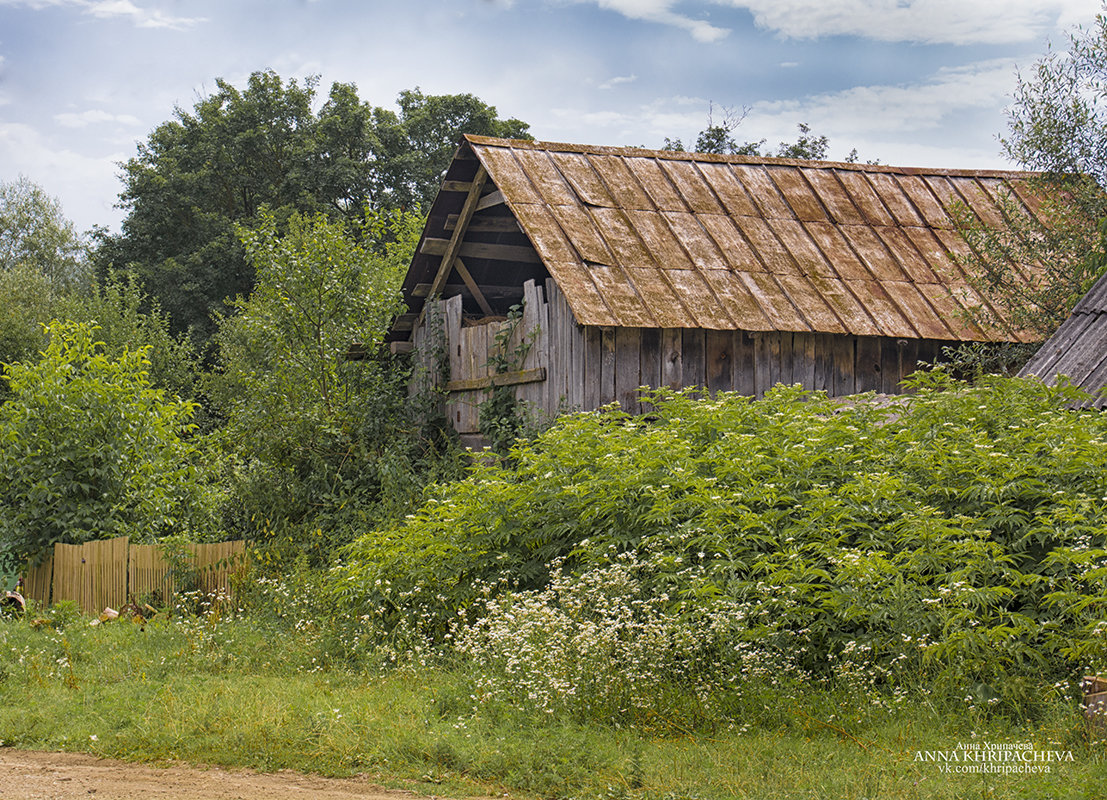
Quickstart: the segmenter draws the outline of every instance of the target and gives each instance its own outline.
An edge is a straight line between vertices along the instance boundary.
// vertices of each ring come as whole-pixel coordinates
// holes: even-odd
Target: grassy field
[[[899,698],[838,687],[752,683],[743,689],[744,706],[728,720],[685,732],[661,719],[629,728],[534,715],[505,703],[481,704],[477,680],[463,664],[423,663],[383,669],[368,657],[355,664],[336,664],[324,636],[317,630],[273,627],[236,616],[180,616],[141,623],[121,620],[99,626],[64,609],[0,624],[0,746],[85,752],[137,761],[180,761],[273,770],[286,768],[337,776],[366,773],[381,783],[441,795],[504,795],[552,798],[1097,798],[1107,784],[1106,744],[1089,742],[1075,704],[1054,687],[1041,688],[1056,699],[1033,719],[1013,721],[964,704],[937,703],[921,689],[899,687]],[[1058,751],[1064,761],[1026,763],[1051,768],[1036,774],[946,773],[940,761],[953,752],[1005,743],[1021,745],[1033,760]]]

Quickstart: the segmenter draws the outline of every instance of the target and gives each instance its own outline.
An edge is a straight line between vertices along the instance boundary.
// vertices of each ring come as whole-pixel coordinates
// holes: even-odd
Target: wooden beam
[[[468,192],[472,187],[472,182],[448,180],[442,183],[440,191],[453,192]]]
[[[466,267],[460,257],[454,259],[454,268],[462,279],[485,314],[489,316],[494,315],[494,311],[488,302]]]
[[[414,343],[410,341],[394,341],[389,344],[390,352],[394,355],[409,353],[413,351],[414,347]]]
[[[518,233],[522,230],[517,220],[512,216],[498,216],[494,217],[472,218],[468,227],[468,231],[489,232]],[[449,214],[444,225],[444,230],[455,230],[459,214]]]
[[[523,296],[522,286],[482,285],[481,290],[486,299],[517,299]],[[442,297],[449,297],[459,294],[471,297],[473,296],[466,285],[457,283],[450,283],[445,285],[440,293]],[[429,296],[431,284],[427,283],[418,283],[412,292],[413,297],[421,298]]]
[[[504,203],[505,199],[503,193],[497,189],[481,199],[477,203],[475,211],[480,211]]]
[[[545,381],[547,376],[545,367],[540,367],[533,369],[503,373],[491,376],[462,380],[451,381],[446,384],[446,392],[459,392],[486,389],[495,386],[505,386]]]
[[[531,246],[510,245],[475,242],[464,242],[456,247],[455,257],[464,257],[528,263],[541,263],[541,259],[537,252]],[[421,246],[420,253],[433,256],[446,254],[450,250],[451,240],[436,238],[425,238]]]
[[[454,259],[458,256],[458,250],[469,221],[476,210],[477,203],[488,177],[487,171],[481,164],[471,184],[459,215],[457,225],[448,243],[435,276],[431,283],[430,295],[439,295],[452,269]],[[426,310],[425,302],[412,327],[412,336],[425,316]]]
[[[399,315],[392,326],[392,330],[403,331],[412,330],[415,326],[418,319],[421,319],[421,315],[409,314]]]

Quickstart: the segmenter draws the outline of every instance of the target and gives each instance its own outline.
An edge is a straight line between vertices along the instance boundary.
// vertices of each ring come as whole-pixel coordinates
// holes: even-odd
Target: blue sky
[[[241,86],[254,70],[272,68],[285,79],[319,74],[324,94],[332,81],[355,82],[364,101],[390,107],[401,90],[418,86],[426,93],[471,92],[497,107],[501,115],[525,119],[540,140],[660,147],[666,136],[692,142],[713,108],[716,117],[749,109],[735,136],[740,140],[792,141],[800,121],[830,138],[830,158],[843,158],[854,147],[863,158],[904,166],[967,168],[1005,167],[996,137],[1003,132],[1017,68],[1027,72],[1050,44],[1064,48],[1067,29],[1091,22],[1101,4],[1085,0],[405,0],[0,0],[0,181],[25,175],[55,196],[80,229],[118,226],[118,163],[136,154],[136,144],[179,106],[189,109],[222,78]]]

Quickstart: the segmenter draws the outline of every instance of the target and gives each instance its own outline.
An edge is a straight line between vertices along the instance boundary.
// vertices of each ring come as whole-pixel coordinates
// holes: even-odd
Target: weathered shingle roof
[[[966,321],[962,308],[981,302],[950,255],[968,252],[945,206],[958,200],[984,221],[1000,222],[999,196],[1010,194],[1032,215],[1041,205],[1027,185],[1028,173],[918,169],[516,141],[469,136],[461,149],[478,160],[583,325],[640,327],[772,330],[954,340],[1031,340],[1035,336],[1010,328],[987,332]]]
[[[1107,395],[1103,394],[1107,381],[1107,276],[1100,278],[1074,308],[1072,314],[1044,344],[1020,372],[1020,376],[1037,376],[1053,386],[1061,375],[1068,377],[1073,384],[1096,396],[1084,406],[1103,409],[1107,404]]]

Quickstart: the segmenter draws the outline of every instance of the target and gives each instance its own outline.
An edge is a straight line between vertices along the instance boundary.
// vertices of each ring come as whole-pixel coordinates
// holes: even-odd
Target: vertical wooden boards
[[[754,397],[757,393],[756,380],[756,339],[744,331],[733,331],[733,340],[732,376],[731,389],[743,395]]]
[[[855,393],[855,379],[854,368],[856,360],[855,353],[856,337],[836,335],[833,338],[833,386],[829,393],[834,396],[842,396]]]
[[[54,546],[53,602],[56,604],[65,601],[75,602],[91,614],[91,599],[88,595],[85,572],[81,569],[81,546],[58,543]]]
[[[586,405],[586,382],[591,374],[587,372],[586,341],[584,329],[576,323],[566,299],[552,278],[546,281],[547,293],[548,315],[551,332],[549,339],[548,394],[547,413],[552,416],[560,410],[575,411],[590,407]]]
[[[901,380],[918,370],[918,364],[920,352],[920,344],[919,340],[911,339],[897,340],[904,343],[900,347],[900,370]]]
[[[624,411],[633,414],[639,413],[638,389],[641,384],[640,371],[641,345],[641,328],[620,327],[615,329],[615,397],[619,402]]]
[[[547,378],[543,386],[542,403],[543,409],[548,415],[552,415],[558,406],[560,398],[565,394],[566,371],[561,365],[563,345],[560,324],[558,289],[551,277],[545,280],[545,295],[547,304],[548,342],[547,367]]]
[[[681,329],[668,328],[660,330],[660,363],[659,386],[663,386],[678,390],[683,384],[683,366],[682,333]]]
[[[793,333],[793,359],[792,382],[801,384],[805,389],[812,390],[816,389],[815,382],[816,360],[815,349],[816,335],[811,333]]]
[[[871,391],[880,393],[882,385],[882,378],[881,349],[880,340],[875,337],[857,337],[855,375],[855,390],[859,393]]]
[[[780,340],[780,375],[779,382],[785,385],[792,385],[794,382],[793,378],[794,360],[794,334],[789,331],[782,331],[778,333]]]
[[[902,377],[900,373],[900,349],[897,343],[897,339],[884,337],[879,340],[881,355],[881,392],[887,394],[897,394],[900,390],[899,383]]]
[[[117,610],[127,602],[127,554],[129,541],[128,537],[119,537],[112,539],[86,543],[85,547],[92,551],[91,601],[94,613],[100,611],[109,606]]]
[[[654,389],[661,386],[661,362],[662,358],[661,347],[661,330],[657,328],[644,328],[640,330],[639,384]],[[652,408],[652,405],[640,403],[640,411],[644,412]]]
[[[733,338],[732,331],[706,330],[705,335],[705,385],[712,396],[720,391],[727,391],[732,388],[733,380],[732,366],[733,362]]]
[[[157,545],[135,545],[130,548],[128,570],[130,591],[136,599],[158,594],[163,602],[172,594],[173,588],[167,576],[169,565],[162,557]]]
[[[584,365],[583,410],[593,410],[601,405],[602,387],[602,334],[601,329],[595,326],[585,326],[583,330],[584,350]]]
[[[570,355],[568,366],[567,383],[568,392],[567,405],[569,411],[577,411],[585,408],[586,383],[591,379],[586,370],[586,349],[584,328],[577,324],[567,303],[562,299],[562,327],[564,331],[564,339],[568,344]]]
[[[760,332],[753,336],[754,355],[755,397],[761,398],[767,389],[771,387],[770,362],[770,357],[768,333]]]
[[[55,544],[51,558],[44,562],[47,572],[35,567],[25,575],[26,596],[45,604],[67,600],[77,603],[85,614],[96,615],[108,607],[118,610],[128,602],[158,592],[162,602],[167,602],[175,589],[167,577],[169,566],[157,545],[131,545],[126,536],[105,540],[95,540],[81,545]],[[240,541],[188,545],[199,576],[199,588],[207,592],[230,592],[230,575],[245,562],[245,542]],[[49,585],[43,586],[44,573],[49,575]]]
[[[701,329],[682,329],[682,385],[686,388],[702,387],[706,385],[705,340],[705,332]]]
[[[550,277],[546,282],[547,315],[549,327],[545,412],[552,417],[563,405],[567,404],[570,391],[571,374],[570,361],[570,334],[568,330],[567,305],[563,295],[554,280]]]
[[[118,608],[127,602],[127,567],[128,537],[118,537],[114,539],[93,541],[80,545],[57,544],[54,548],[53,600],[55,604],[64,600],[75,601],[87,614],[97,614],[107,607]]]
[[[605,327],[600,330],[600,354],[599,389],[597,406],[609,403],[617,399],[616,390],[616,329],[611,327]]]
[[[444,303],[445,311],[445,333],[446,355],[449,365],[449,380],[460,380],[463,376],[461,331],[462,297],[458,295],[449,299]],[[446,415],[456,430],[461,421],[462,412],[456,395],[447,396],[446,405]]]
[[[520,341],[530,341],[530,347],[518,369],[529,370],[547,366],[547,381],[549,377],[548,361],[549,349],[549,324],[548,305],[545,301],[543,289],[532,280],[528,280],[524,285],[524,308],[523,317],[515,336]],[[516,397],[534,408],[545,410],[544,397],[546,393],[546,387],[543,381],[517,385],[515,389]]]
[[[814,361],[815,359],[813,389],[819,391],[825,391],[830,394],[834,394],[834,369],[833,342],[836,337],[831,334],[814,334]]]
[[[245,566],[246,554],[244,540],[191,545],[197,568],[200,573],[200,585],[206,592],[229,591],[231,575]]]

